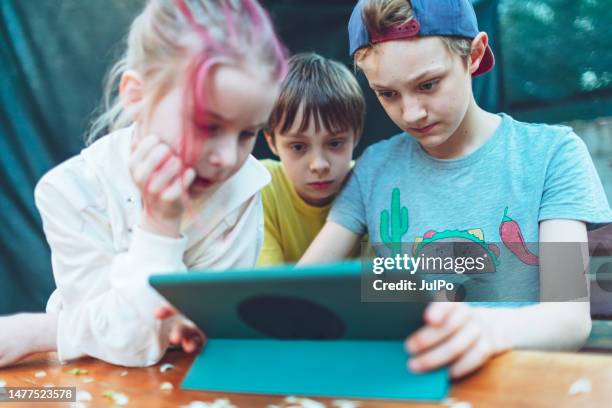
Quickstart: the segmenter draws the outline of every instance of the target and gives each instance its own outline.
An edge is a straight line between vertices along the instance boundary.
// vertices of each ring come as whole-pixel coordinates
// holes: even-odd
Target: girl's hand
[[[170,332],[169,339],[171,344],[181,346],[184,352],[189,353],[195,352],[201,349],[205,343],[206,339],[204,333],[200,330],[191,322],[185,319],[184,319],[173,326]]]
[[[130,172],[135,183],[140,190],[145,211],[142,222],[142,227],[149,231],[163,235],[174,237],[180,236],[180,222],[184,207],[184,202],[187,190],[195,178],[196,172],[191,168],[185,168],[180,158],[173,152],[171,148],[154,135],[150,135],[139,140],[133,145],[129,165]]]
[[[190,353],[197,351],[205,344],[206,337],[204,333],[195,326],[192,322],[185,319],[182,319],[173,326],[170,332],[169,339],[171,344],[176,345],[180,345],[185,352]],[[178,312],[170,305],[166,304],[161,306],[155,310],[155,317],[160,320],[164,320],[178,315]]]
[[[480,367],[490,358],[501,351],[495,338],[494,328],[486,324],[484,319],[480,318],[476,310],[463,303],[441,302],[433,302],[426,309],[424,315],[426,325],[407,338],[405,344],[407,350],[412,356],[408,367],[415,372],[423,372],[435,369],[450,364],[450,374],[452,378],[457,378],[470,373]]]

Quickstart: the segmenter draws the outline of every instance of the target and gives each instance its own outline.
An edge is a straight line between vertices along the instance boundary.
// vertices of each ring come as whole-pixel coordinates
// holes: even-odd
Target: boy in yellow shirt
[[[352,73],[342,64],[313,53],[302,53],[290,58],[289,71],[281,86],[281,91],[270,117],[265,138],[272,152],[280,158],[280,162],[273,160],[262,160],[272,177],[272,181],[262,191],[265,219],[264,243],[258,262],[259,266],[297,262],[325,223],[332,201],[343,186],[352,166],[352,153],[362,133],[365,110],[365,102],[361,89]]]

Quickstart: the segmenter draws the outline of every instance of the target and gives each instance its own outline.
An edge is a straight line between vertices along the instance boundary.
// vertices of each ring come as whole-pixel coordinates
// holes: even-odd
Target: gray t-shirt
[[[454,239],[477,242],[492,261],[498,274],[452,275],[453,282],[463,282],[469,278],[473,289],[465,300],[478,300],[485,291],[487,299],[514,301],[537,301],[539,297],[539,273],[532,259],[537,258],[538,226],[540,221],[550,219],[575,219],[591,224],[612,223],[612,213],[600,181],[584,142],[568,127],[521,123],[502,113],[502,122],[495,132],[477,151],[459,159],[441,160],[428,155],[415,139],[403,133],[369,146],[358,161],[346,186],[335,201],[328,219],[360,235],[368,233],[373,244],[396,242],[411,243],[412,255],[425,251],[428,243]]]

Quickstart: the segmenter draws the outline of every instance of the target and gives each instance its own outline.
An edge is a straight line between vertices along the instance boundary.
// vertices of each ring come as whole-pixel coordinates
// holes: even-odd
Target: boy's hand
[[[197,351],[205,344],[206,337],[204,333],[200,330],[191,322],[185,319],[181,319],[171,329],[169,337],[170,343],[174,345],[180,345],[185,352],[190,353]],[[178,315],[178,312],[170,305],[166,304],[161,306],[155,310],[155,317],[159,320],[164,320]]]
[[[184,201],[187,190],[195,178],[195,170],[191,168],[185,168],[180,158],[170,148],[157,137],[152,134],[139,140],[133,144],[129,164],[130,173],[141,194],[145,211],[142,222],[142,227],[151,232],[174,237],[180,236],[180,221],[184,208]]]
[[[480,367],[491,357],[499,352],[492,328],[486,325],[484,321],[480,319],[476,310],[462,303],[442,302],[433,302],[425,310],[424,317],[426,325],[407,338],[405,344],[407,350],[412,356],[408,367],[415,372],[423,372],[435,369],[450,364],[450,374],[453,379],[466,375]]]

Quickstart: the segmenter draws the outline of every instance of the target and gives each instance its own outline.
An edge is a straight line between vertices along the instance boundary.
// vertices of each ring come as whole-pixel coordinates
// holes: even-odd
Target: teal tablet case
[[[231,271],[206,271],[151,276],[149,282],[179,310],[198,325],[208,335],[208,342],[193,364],[183,383],[184,388],[204,391],[305,395],[309,396],[440,401],[447,396],[449,389],[447,369],[421,374],[411,373],[407,368],[408,356],[403,347],[404,338],[422,325],[422,315],[428,299],[426,294],[412,294],[411,302],[361,302],[362,265],[359,261],[297,268],[293,266]]]

